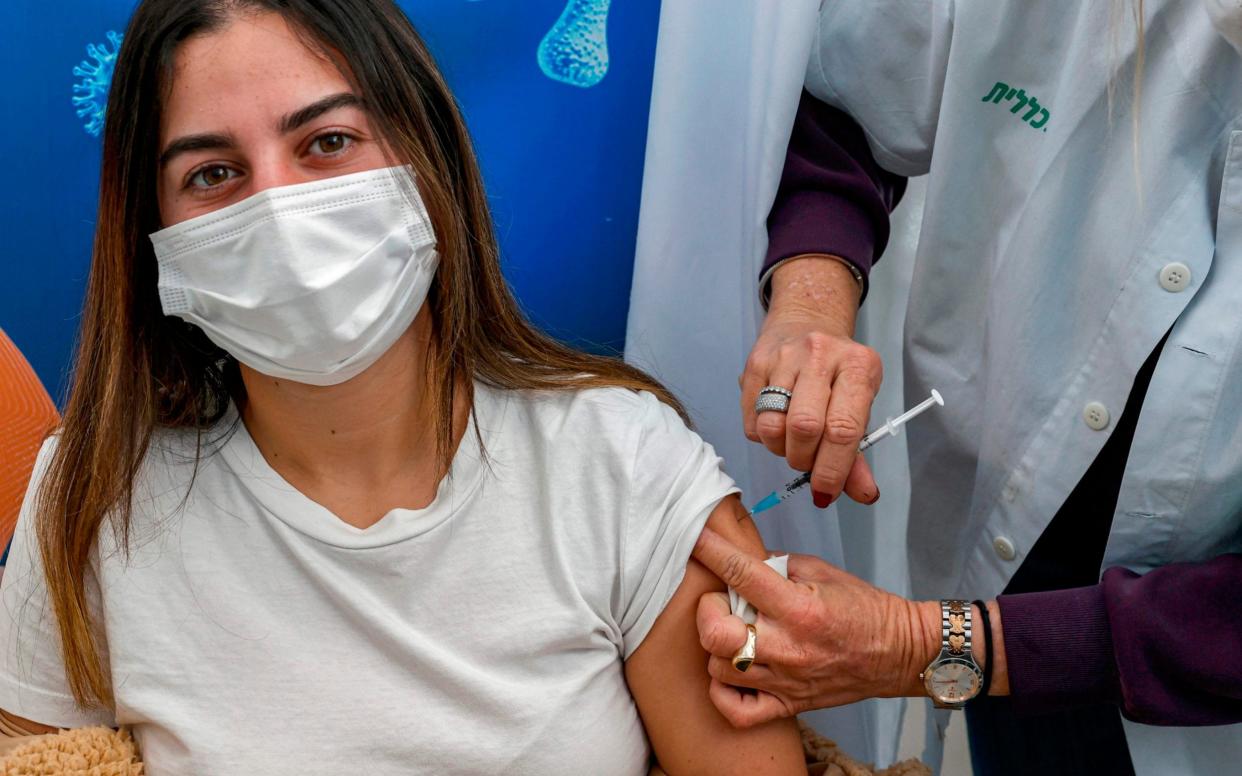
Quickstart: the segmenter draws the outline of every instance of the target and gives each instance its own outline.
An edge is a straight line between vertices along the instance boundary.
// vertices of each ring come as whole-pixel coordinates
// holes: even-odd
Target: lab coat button
[[[1016,551],[1012,541],[1008,538],[1003,536],[997,536],[993,542],[993,548],[999,558],[1006,561],[1012,561],[1016,556]]]
[[[1110,415],[1106,407],[1102,404],[1093,400],[1085,406],[1083,412],[1083,417],[1086,424],[1093,430],[1103,430],[1109,425],[1110,419]]]
[[[1174,293],[1180,292],[1189,286],[1191,279],[1191,272],[1188,266],[1180,262],[1172,262],[1163,267],[1159,275],[1159,283],[1164,290]]]

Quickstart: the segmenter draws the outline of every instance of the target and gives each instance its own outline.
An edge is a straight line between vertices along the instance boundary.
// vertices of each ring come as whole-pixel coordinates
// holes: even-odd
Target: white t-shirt
[[[54,726],[133,725],[151,776],[229,774],[645,774],[649,748],[623,673],[623,661],[638,647],[680,583],[694,542],[715,504],[736,489],[712,449],[651,395],[616,388],[550,393],[513,392],[477,386],[476,407],[486,453],[481,457],[473,420],[432,505],[420,510],[395,509],[366,531],[350,526],[290,486],[267,464],[241,423],[202,460],[188,497],[194,434],[161,432],[138,480],[128,561],[107,528],[101,534],[95,559],[115,710],[77,711],[68,693],[33,532],[29,493],[0,592],[0,709]],[[46,465],[51,443],[41,453],[35,480]]]

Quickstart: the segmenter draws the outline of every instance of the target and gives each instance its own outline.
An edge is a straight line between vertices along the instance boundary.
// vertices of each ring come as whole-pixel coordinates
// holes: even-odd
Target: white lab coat
[[[809,91],[858,119],[881,166],[902,175],[930,177],[906,323],[904,376],[907,401],[923,398],[933,386],[943,393],[947,406],[909,426],[912,508],[908,534],[913,595],[987,597],[999,594],[1101,448],[1122,411],[1137,370],[1170,327],[1135,433],[1103,564],[1142,571],[1175,561],[1199,561],[1242,548],[1242,57],[1226,41],[1219,3],[1147,0],[1147,45],[1135,138],[1133,79],[1136,45],[1127,4],[1073,0],[826,0],[805,83]],[[1126,723],[1127,735],[1138,774],[1212,774],[1236,771],[1242,759],[1242,726],[1162,729]]]
[[[765,221],[776,193],[816,26],[820,0],[772,0],[722,3],[718,0],[678,0],[661,6],[636,255],[625,357],[660,378],[684,400],[701,435],[713,444],[749,500],[755,500],[795,476],[785,462],[742,436],[737,379],[764,316],[756,289],[767,238]],[[766,514],[758,524],[769,547],[814,554],[899,593],[907,592],[904,534],[907,477],[904,436],[873,448],[869,455],[885,494],[875,507],[836,503],[826,511],[813,508],[809,492]],[[877,284],[861,314],[859,326],[881,350],[893,379],[878,396],[874,412],[880,417],[901,412],[899,324],[905,301],[898,292],[913,260],[912,240],[896,238],[890,249],[891,263],[877,267]],[[856,757],[886,765],[897,757],[902,699],[875,699],[801,716]],[[900,209],[917,214],[917,196],[909,196]]]

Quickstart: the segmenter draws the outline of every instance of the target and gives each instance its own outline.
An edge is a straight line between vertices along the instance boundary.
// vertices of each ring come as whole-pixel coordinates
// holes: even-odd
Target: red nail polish
[[[816,507],[821,509],[826,508],[832,503],[833,498],[828,494],[821,493],[817,491],[813,491],[813,501]]]

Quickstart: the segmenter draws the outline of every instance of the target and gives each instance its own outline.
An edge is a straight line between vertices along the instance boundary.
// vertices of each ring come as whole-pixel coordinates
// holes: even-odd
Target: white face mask
[[[340,384],[367,369],[408,329],[424,302],[438,263],[434,235],[409,169],[394,167],[265,190],[243,201],[151,234],[159,269],[159,293],[163,311],[199,326],[214,343],[248,366],[263,374],[314,385]]]

